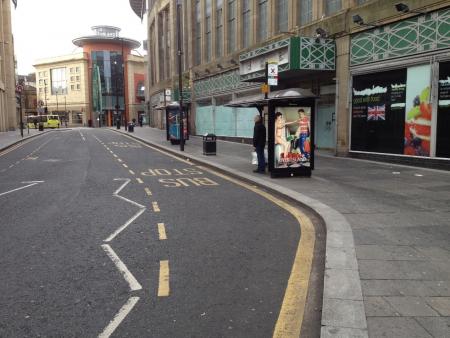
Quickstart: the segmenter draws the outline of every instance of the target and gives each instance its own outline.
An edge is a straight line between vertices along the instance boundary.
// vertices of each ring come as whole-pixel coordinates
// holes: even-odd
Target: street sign
[[[274,62],[270,62],[269,64],[268,62],[268,67],[267,76],[268,76],[267,80],[267,84],[270,86],[277,86],[278,84],[278,63]]]

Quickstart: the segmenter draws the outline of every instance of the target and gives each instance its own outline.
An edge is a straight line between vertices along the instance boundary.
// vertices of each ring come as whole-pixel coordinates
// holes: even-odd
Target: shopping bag
[[[258,164],[257,155],[256,151],[252,151],[251,156],[251,164],[256,165]]]

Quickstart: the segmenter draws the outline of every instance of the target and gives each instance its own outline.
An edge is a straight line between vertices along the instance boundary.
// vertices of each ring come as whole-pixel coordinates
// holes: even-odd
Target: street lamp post
[[[115,104],[116,112],[116,123],[117,129],[120,129],[120,125],[121,123],[119,115],[119,96],[118,83],[117,64],[117,60],[115,60],[114,63],[116,69],[115,70],[115,82],[116,100],[116,106]]]
[[[181,12],[182,0],[177,0],[177,38],[178,50],[177,54],[178,58],[179,91],[179,97],[180,119],[180,151],[184,151],[184,116],[182,84],[182,54],[183,54],[182,50],[181,27]]]

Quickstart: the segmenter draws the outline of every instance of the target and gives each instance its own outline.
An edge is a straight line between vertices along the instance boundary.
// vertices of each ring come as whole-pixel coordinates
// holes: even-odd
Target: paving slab
[[[450,317],[417,317],[416,320],[425,330],[435,338],[450,338]]]
[[[434,310],[427,303],[427,299],[422,297],[398,296],[391,297],[383,297],[401,316],[409,317],[430,316],[439,316],[439,313]]]
[[[450,317],[450,297],[428,297],[426,300],[428,304],[442,316],[449,317]]]
[[[415,319],[406,317],[368,317],[367,321],[368,323],[369,336],[373,338],[383,337],[402,338],[435,338],[427,332]]]

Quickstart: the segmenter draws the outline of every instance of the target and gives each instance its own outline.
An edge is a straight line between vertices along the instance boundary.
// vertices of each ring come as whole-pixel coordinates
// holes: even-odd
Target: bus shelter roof
[[[264,94],[260,94],[243,97],[231,101],[224,105],[230,107],[255,108],[260,108],[268,105],[268,100],[289,99],[296,100],[310,98],[318,98],[309,89],[297,88],[291,88],[282,90],[270,92],[267,99],[264,98]]]

